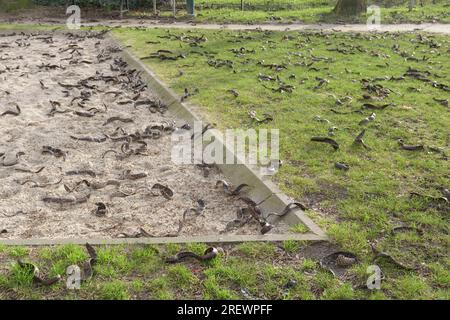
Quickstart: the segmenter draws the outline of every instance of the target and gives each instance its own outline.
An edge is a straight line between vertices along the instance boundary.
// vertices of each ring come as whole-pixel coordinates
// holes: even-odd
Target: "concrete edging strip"
[[[118,238],[114,239],[100,238],[87,238],[45,239],[41,238],[37,239],[5,239],[0,241],[0,244],[5,245],[45,246],[52,245],[75,244],[81,245],[87,243],[94,245],[110,245],[133,244],[156,244],[177,243],[181,244],[186,243],[223,243],[246,242],[271,242],[291,240],[302,241],[322,241],[327,239],[310,233],[308,234],[280,234],[252,235],[218,236],[214,235],[208,236],[178,237],[168,238],[169,237],[153,238]]]

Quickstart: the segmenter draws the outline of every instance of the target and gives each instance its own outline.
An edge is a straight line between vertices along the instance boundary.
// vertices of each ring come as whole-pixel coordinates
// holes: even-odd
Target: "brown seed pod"
[[[58,282],[61,278],[60,274],[53,278],[48,279],[44,279],[42,276],[38,267],[32,263],[23,262],[20,258],[17,262],[20,267],[28,272],[32,273],[33,275],[33,283],[40,284],[45,286],[49,286],[54,284]]]
[[[157,183],[152,186],[151,190],[157,189],[160,190],[161,194],[162,195],[167,199],[169,200],[173,198],[174,192],[168,187],[158,183]]]
[[[206,249],[203,255],[198,255],[192,252],[188,251],[180,252],[178,253],[174,256],[166,259],[167,264],[168,263],[177,263],[182,261],[188,258],[193,258],[200,261],[206,261],[214,259],[218,254],[218,250],[214,247],[208,247],[210,248]]]
[[[346,256],[342,254],[339,254],[336,259],[336,265],[346,268],[351,266],[357,262],[356,258]]]

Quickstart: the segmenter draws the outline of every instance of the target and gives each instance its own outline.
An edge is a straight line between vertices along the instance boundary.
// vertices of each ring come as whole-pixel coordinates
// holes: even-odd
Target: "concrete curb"
[[[182,237],[138,238],[99,239],[95,238],[41,239],[37,238],[27,239],[0,239],[0,244],[9,245],[38,245],[75,244],[83,244],[87,242],[91,244],[144,244],[200,242],[209,243],[256,241],[283,241],[287,240],[310,241],[319,241],[328,240],[325,234],[302,210],[295,209],[282,218],[287,224],[292,225],[303,223],[311,232],[303,234],[277,234],[255,235],[217,235]],[[217,165],[222,172],[233,185],[245,183],[253,187],[246,195],[254,201],[260,203],[259,207],[265,212],[281,212],[287,205],[293,201],[278,189],[273,182],[260,176],[257,170],[245,164],[236,164],[232,165]],[[133,68],[141,72],[141,76],[148,84],[149,89],[158,96],[160,100],[169,106],[169,114],[186,122],[193,126],[194,121],[200,121],[201,117],[193,112],[188,106],[180,102],[180,98],[157,77],[156,74],[125,48],[119,55]],[[122,46],[109,33],[105,38],[114,46]],[[211,135],[226,147],[226,151],[235,154],[225,146],[220,137],[212,131]],[[1,31],[0,33],[11,33],[15,30]],[[26,33],[35,32],[31,30],[19,30]],[[276,218],[271,223],[277,223]]]
[[[381,24],[378,30],[369,29],[366,24],[339,24],[321,23],[313,24],[291,23],[265,23],[247,24],[225,23],[189,22],[176,21],[172,22],[167,22],[156,20],[140,20],[127,18],[122,20],[105,20],[98,22],[88,22],[82,23],[82,27],[117,27],[132,28],[136,27],[143,28],[167,28],[186,29],[190,30],[194,29],[217,30],[245,30],[290,31],[304,31],[343,32],[383,33],[386,32],[393,33],[400,32],[404,33],[413,32],[420,32],[440,34],[446,35],[450,34],[450,23],[418,23]],[[18,21],[14,23],[23,25],[41,23],[39,24],[56,27],[65,27],[66,19],[52,19],[52,22]],[[8,21],[0,21],[0,23],[8,23]]]
[[[308,234],[268,234],[264,235],[247,235],[219,236],[214,235],[208,236],[178,237],[168,238],[170,237],[150,238],[118,238],[114,239],[100,238],[89,238],[45,239],[41,238],[37,239],[4,239],[0,241],[0,244],[4,245],[19,246],[45,246],[54,245],[75,244],[82,245],[86,243],[93,245],[109,245],[132,244],[158,244],[177,243],[181,244],[188,243],[227,243],[250,242],[277,242],[289,240],[304,241],[323,241],[327,239],[320,236]]]

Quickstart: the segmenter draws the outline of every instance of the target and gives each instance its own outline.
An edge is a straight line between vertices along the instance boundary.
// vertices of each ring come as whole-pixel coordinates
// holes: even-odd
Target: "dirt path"
[[[252,30],[256,29],[280,31],[291,30],[317,30],[330,31],[353,32],[366,32],[371,31],[366,24],[300,24],[296,23],[288,24],[255,24],[251,25],[247,24],[224,24],[202,23],[178,22],[174,22],[167,20],[141,19],[129,18],[121,20],[117,19],[100,18],[96,19],[88,18],[83,21],[82,16],[82,26],[104,26],[115,27],[119,26],[126,27],[152,27],[171,28],[194,29],[216,29],[243,30]],[[425,23],[421,24],[382,24],[378,30],[380,32],[406,32],[421,31],[435,33],[450,34],[450,24],[432,23]],[[22,17],[0,16],[0,23],[45,24],[57,25],[60,24],[65,24],[66,20],[63,13],[59,12],[59,14],[55,14],[51,19],[43,16],[37,16],[33,18]]]
[[[150,27],[192,29],[217,29],[240,30],[253,30],[257,29],[277,31],[294,30],[317,30],[330,31],[353,32],[366,32],[373,31],[364,24],[346,24],[342,25],[336,24],[320,24],[316,25],[300,24],[256,24],[252,25],[238,24],[200,24],[176,22],[172,23],[167,23],[149,20],[135,20],[127,19],[122,21],[114,20],[86,23],[82,25],[89,26],[96,26],[100,25],[109,26]],[[377,31],[382,32],[405,32],[420,31],[436,33],[450,34],[450,24],[433,24],[395,24],[381,25]]]
[[[172,145],[170,135],[173,130],[190,130],[182,127],[184,123],[174,118],[148,89],[136,71],[129,70],[125,62],[119,58],[120,51],[100,35],[93,33],[87,35],[38,33],[30,35],[0,34],[0,162],[0,239],[97,237],[115,238],[122,235],[164,236],[177,233],[185,209],[199,208],[199,199],[207,206],[200,212],[189,211],[181,235],[213,235],[225,230],[228,223],[235,219],[237,209],[245,205],[235,197],[228,197],[221,188],[215,188],[216,181],[224,177],[213,169],[206,175],[203,169],[193,165],[176,166],[171,160]],[[260,225],[254,221],[242,227],[224,233],[259,234]],[[173,196],[159,188],[151,188],[156,184],[167,186],[173,191]],[[106,203],[107,213],[98,210],[98,203]],[[142,227],[148,234],[142,234]]]

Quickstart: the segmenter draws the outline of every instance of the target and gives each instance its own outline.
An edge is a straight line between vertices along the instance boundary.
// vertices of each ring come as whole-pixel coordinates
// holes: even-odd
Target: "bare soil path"
[[[243,30],[252,30],[257,29],[278,31],[291,30],[317,30],[330,31],[353,32],[367,32],[374,31],[365,24],[303,24],[299,23],[283,24],[279,23],[249,24],[225,24],[203,23],[197,23],[186,21],[175,21],[172,19],[152,19],[126,18],[122,20],[115,18],[110,18],[101,13],[93,12],[88,12],[87,16],[81,16],[83,26],[132,27],[149,27],[195,29],[216,29]],[[63,11],[55,11],[50,13],[46,11],[33,11],[27,14],[14,16],[10,14],[0,14],[0,23],[23,24],[45,24],[56,25],[65,24],[66,18]],[[425,23],[421,24],[382,24],[377,31],[380,32],[411,32],[418,31],[434,33],[450,34],[450,24],[434,23]]]
[[[297,30],[318,30],[329,31],[352,32],[370,32],[375,30],[364,24],[255,24],[251,25],[243,24],[201,24],[178,22],[169,23],[149,20],[139,20],[128,19],[124,20],[109,20],[98,22],[87,22],[82,24],[85,26],[96,26],[101,25],[115,27],[115,26],[130,27],[149,27],[170,28],[193,29],[217,29],[240,30],[253,30],[257,29],[274,31]],[[436,24],[428,23],[426,24],[392,24],[382,25],[374,31],[383,32],[409,32],[420,31],[434,33],[450,34],[450,24]]]

